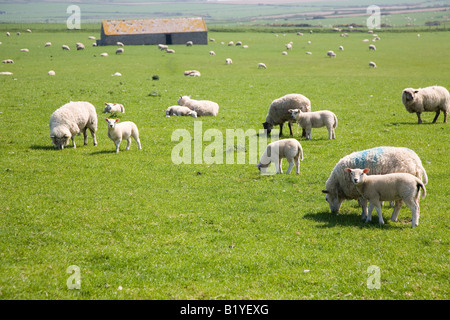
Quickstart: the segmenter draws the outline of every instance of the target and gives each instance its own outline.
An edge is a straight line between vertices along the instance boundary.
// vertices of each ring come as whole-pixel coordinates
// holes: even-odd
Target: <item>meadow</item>
[[[423,32],[419,39],[415,33],[384,33],[380,29],[376,52],[368,51],[367,33],[352,33],[345,39],[337,33],[304,34],[303,38],[294,34],[209,32],[208,36],[216,40],[207,45],[173,46],[175,55],[159,51],[156,46],[126,46],[123,55],[115,55],[115,47],[91,47],[90,35],[98,37],[100,32],[82,30],[46,32],[46,24],[30,33],[6,37],[5,32],[18,25],[0,25],[0,60],[13,59],[15,64],[0,64],[0,72],[11,71],[13,76],[0,75],[0,300],[51,299],[184,299],[379,300],[445,300],[449,298],[449,244],[448,240],[450,183],[448,178],[450,134],[441,114],[436,124],[430,124],[435,114],[423,113],[424,124],[418,126],[416,115],[407,113],[401,102],[401,91],[407,87],[422,87],[438,84],[450,89],[449,32]],[[171,139],[174,130],[187,129],[193,137],[195,121],[201,121],[203,131],[216,128],[225,137],[227,129],[260,130],[271,101],[288,93],[302,93],[311,100],[313,110],[329,109],[339,118],[335,140],[328,140],[326,128],[312,130],[312,141],[302,139],[294,127],[294,136],[302,144],[304,155],[299,174],[261,175],[248,158],[245,164],[223,163],[174,164],[171,155],[178,142]],[[378,225],[376,213],[371,224],[362,222],[356,201],[345,201],[338,216],[331,213],[321,191],[336,162],[348,153],[378,146],[398,146],[411,148],[420,156],[428,175],[427,197],[421,201],[420,226],[411,229],[411,214],[407,206],[402,208],[398,222],[389,222],[392,208],[383,207],[384,225]],[[53,111],[69,101],[88,101],[96,106],[99,120],[97,135],[98,146],[94,147],[90,135],[87,146],[82,146],[82,137],[76,137],[77,148],[54,149],[50,141],[48,122]],[[103,102],[123,103],[127,112],[118,116],[122,121],[129,120],[138,124],[143,149],[138,151],[134,139],[128,152],[123,141],[119,154],[107,134]],[[218,117],[165,117],[165,108],[176,104],[180,95],[216,101],[221,106]],[[79,289],[69,289],[67,268],[78,265],[81,284]],[[371,265],[380,269],[381,285],[379,289],[370,288],[367,284]],[[249,154],[248,142],[228,151],[224,141],[223,160],[228,152]],[[184,77],[183,71],[198,69],[202,77]],[[230,41],[242,41],[249,49],[225,45]],[[285,56],[280,54],[291,40],[294,48]],[[76,51],[75,42],[84,42],[86,50]],[[328,49],[338,53],[334,60],[326,56]],[[268,69],[257,69],[258,62],[266,63]],[[368,68],[369,60],[377,63],[377,69]],[[61,50],[63,43],[71,46],[70,52]],[[225,58],[233,59],[233,65],[225,65]],[[204,140],[203,151],[212,143]],[[55,70],[56,76],[46,75],[49,70]],[[100,57],[101,52],[109,52],[109,57]],[[53,46],[43,47],[48,40]],[[111,76],[120,71],[121,77]]]

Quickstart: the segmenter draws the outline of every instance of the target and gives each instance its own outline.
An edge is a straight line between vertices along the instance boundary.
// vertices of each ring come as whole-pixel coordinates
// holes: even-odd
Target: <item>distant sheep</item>
[[[29,49],[25,48],[19,50],[22,52],[29,52]]]
[[[7,64],[13,63],[15,62],[11,59],[5,59],[7,60],[3,60],[2,63]]]
[[[108,125],[108,136],[114,143],[116,147],[116,153],[119,153],[119,147],[122,140],[127,140],[126,150],[130,150],[131,140],[132,136],[135,140],[140,151],[142,149],[139,137],[139,132],[138,128],[134,122],[128,121],[123,122],[118,124],[119,119],[110,119],[106,118]]]
[[[175,50],[173,49],[166,49],[165,51],[168,53],[175,53]]]
[[[317,128],[326,127],[328,131],[328,139],[335,139],[335,130],[337,126],[337,117],[333,112],[326,110],[311,112],[303,112],[299,109],[288,109],[293,119],[305,130],[307,139],[311,140],[311,128]]]
[[[121,42],[116,42],[117,47],[118,46],[122,46],[123,48],[124,44]]]
[[[422,198],[426,197],[426,190],[423,182],[416,177],[408,173],[394,173],[378,175],[365,175],[371,170],[367,168],[363,169],[354,169],[346,168],[346,170],[351,175],[351,179],[361,196],[369,202],[368,214],[366,219],[366,223],[371,221],[372,211],[375,206],[379,219],[379,224],[384,224],[381,207],[383,201],[395,201],[395,206],[392,214],[391,221],[396,221],[403,202],[409,207],[412,213],[412,228],[418,226],[419,222],[420,209],[419,204],[420,190],[422,187],[423,193]]]
[[[242,44],[242,42],[241,41],[237,41],[235,45],[237,46],[241,46]]]
[[[231,65],[232,63],[232,59],[228,58],[225,60],[225,61],[227,65]]]
[[[104,113],[114,113],[116,112],[125,113],[125,109],[123,105],[122,104],[114,103],[104,103],[105,107],[104,109]]]
[[[171,106],[166,109],[166,117],[175,116],[191,116],[195,118],[197,118],[197,113],[189,108],[184,106],[174,105],[176,106]]]
[[[10,32],[6,32],[6,36],[10,37],[8,36],[10,36]]]
[[[369,67],[376,68],[377,67],[376,63],[371,61],[370,63],[369,61]]]
[[[167,48],[168,50],[168,46],[167,45],[159,44],[158,43],[158,48],[162,51],[166,50]]]
[[[402,101],[407,111],[411,113],[416,113],[418,118],[418,123],[422,124],[421,113],[424,112],[437,112],[432,122],[432,123],[436,123],[438,116],[442,110],[444,114],[444,123],[447,123],[447,115],[450,111],[450,95],[448,90],[441,86],[431,86],[429,87],[416,89],[410,88],[404,89],[402,93]]]
[[[124,48],[120,47],[122,48],[118,48],[115,52],[116,54],[120,54],[124,52]]]
[[[340,47],[339,45],[339,50],[342,51],[344,51],[344,47],[341,45]]]
[[[287,121],[290,129],[290,134],[293,135],[291,124],[295,121],[289,112],[289,109],[299,109],[305,112],[311,112],[311,104],[310,100],[303,95],[299,94],[288,94],[272,101],[267,114],[265,122],[264,121],[263,126],[269,135],[275,125],[280,125],[280,137],[282,134],[283,124]]]
[[[414,151],[407,148],[395,147],[378,147],[354,152],[340,159],[332,171],[326,183],[326,189],[321,192],[326,193],[326,199],[332,213],[338,213],[344,200],[348,200],[357,199],[362,208],[362,219],[366,219],[367,215],[367,200],[362,197],[351,180],[350,175],[345,170],[347,167],[353,169],[358,168],[360,169],[369,168],[372,175],[399,172],[404,172],[412,174],[422,180],[425,185],[428,181],[428,177],[420,159]]]
[[[67,45],[62,45],[62,49],[65,50],[70,50],[70,47]]]
[[[331,50],[327,52],[327,56],[329,56],[331,58],[335,58],[336,57],[336,53],[335,55],[334,51]]]
[[[48,75],[53,76],[56,74],[55,71],[51,70],[48,72]]]
[[[53,44],[50,42],[46,42],[44,46],[47,47],[51,46]]]
[[[200,77],[201,75],[201,73],[197,70],[186,70],[188,71],[184,71],[184,75],[187,76],[196,77]]]
[[[282,51],[282,55],[288,55],[287,51]]]
[[[100,56],[101,57],[108,57],[108,53],[104,52],[105,53],[101,53]]]
[[[292,45],[293,44],[289,43],[287,44],[286,45],[286,49],[288,50],[292,50]]]
[[[303,151],[301,146],[299,142],[295,139],[283,139],[270,143],[262,155],[259,162],[256,166],[260,171],[262,173],[266,173],[267,169],[272,161],[275,165],[276,169],[276,173],[283,173],[282,168],[282,159],[285,158],[289,164],[286,174],[290,174],[291,171],[295,163],[296,169],[296,174],[299,174],[300,164],[300,160],[303,160]]]
[[[228,46],[233,46],[234,44],[233,40],[232,42],[231,40],[228,44]]]
[[[178,105],[183,106],[185,106],[194,111],[197,113],[197,116],[217,116],[219,112],[219,105],[215,102],[207,100],[195,100],[190,98],[190,96],[180,96],[178,100]]]
[[[308,55],[312,55],[312,53],[308,51],[308,52],[305,53]]]
[[[70,139],[72,138],[73,148],[76,148],[75,140],[75,136],[83,132],[84,138],[84,145],[87,145],[88,141],[87,134],[87,129],[90,130],[93,140],[94,146],[98,145],[97,144],[95,133],[97,129],[97,115],[95,107],[89,102],[80,101],[78,102],[70,102],[64,105],[55,111],[53,113],[50,118],[50,137],[56,148],[63,149],[68,144]]]
[[[85,49],[85,45],[82,43],[76,43],[77,50],[84,50]]]
[[[209,55],[211,56],[215,56],[217,54],[213,51],[209,51]]]
[[[370,46],[369,44],[369,50],[374,51],[376,51],[376,49],[375,45],[371,44]]]
[[[187,41],[186,44],[186,46],[193,46],[193,41]]]
[[[261,69],[262,68],[263,69],[267,69],[267,66],[263,63],[258,63],[258,68]]]

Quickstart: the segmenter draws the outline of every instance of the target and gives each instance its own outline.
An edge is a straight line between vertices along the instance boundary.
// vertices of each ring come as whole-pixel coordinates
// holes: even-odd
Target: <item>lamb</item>
[[[376,49],[375,45],[371,44],[370,46],[369,44],[369,50],[376,51]]]
[[[111,113],[118,112],[125,113],[125,109],[123,105],[122,104],[112,103],[104,103],[105,107],[104,109],[104,113]]]
[[[282,135],[283,124],[287,121],[290,129],[290,134],[293,135],[291,124],[295,121],[294,120],[288,110],[291,109],[299,109],[305,112],[311,112],[311,103],[309,99],[303,95],[299,94],[288,94],[272,101],[267,114],[265,122],[262,124],[268,135],[276,124],[280,126],[280,135]],[[303,136],[306,134],[302,134]]]
[[[369,62],[369,67],[376,68],[377,67],[375,62],[371,62],[373,61]]]
[[[299,109],[288,109],[289,112],[294,120],[305,130],[307,139],[311,140],[311,128],[318,128],[326,126],[328,131],[328,139],[335,139],[335,130],[337,126],[337,117],[333,112],[326,110],[311,112],[303,112]]]
[[[286,45],[286,49],[288,50],[292,50],[292,45],[293,44],[289,43],[287,44]]]
[[[105,53],[101,53],[100,56],[101,57],[108,57],[108,53],[104,52]]]
[[[120,144],[123,139],[127,140],[126,150],[129,150],[131,143],[131,137],[134,138],[138,146],[138,150],[142,150],[139,136],[139,132],[136,124],[130,121],[126,121],[118,124],[119,119],[111,119],[105,118],[108,124],[108,137],[115,143],[116,149],[116,153],[118,153]]]
[[[339,50],[342,51],[344,51],[344,47],[341,45],[340,47],[339,45]]]
[[[117,47],[118,46],[122,46],[123,48],[124,44],[121,42],[116,42]]]
[[[326,183],[326,189],[321,191],[326,194],[326,198],[332,213],[338,213],[344,200],[348,200],[357,199],[362,208],[362,218],[365,219],[367,215],[367,201],[361,196],[352,182],[349,175],[345,172],[345,168],[369,168],[372,175],[400,172],[410,173],[422,180],[425,185],[428,181],[428,177],[420,159],[414,151],[407,148],[397,147],[375,147],[377,148],[367,149],[362,151],[354,152],[340,159],[332,171]]]
[[[24,48],[19,50],[22,52],[29,52],[29,49],[28,48]]]
[[[178,105],[183,106],[185,106],[194,111],[197,113],[197,116],[217,116],[219,111],[219,105],[215,102],[207,100],[195,100],[190,98],[190,96],[180,96],[178,100]]]
[[[176,116],[191,116],[195,118],[197,118],[197,113],[189,108],[184,106],[174,105],[176,106],[171,106],[166,109],[166,117],[170,117],[171,115]]]
[[[409,88],[404,89],[402,93],[402,101],[407,111],[411,113],[416,112],[418,119],[418,124],[422,124],[421,113],[424,112],[437,112],[432,122],[432,123],[436,123],[438,116],[442,110],[444,113],[444,123],[447,123],[447,115],[450,110],[450,95],[448,90],[441,86],[430,86],[430,87],[415,89]]]
[[[267,66],[263,63],[258,63],[258,68],[267,69]]]
[[[227,58],[225,62],[226,62],[227,65],[231,65],[232,63],[232,59],[228,58]]]
[[[303,160],[303,151],[301,146],[299,142],[295,139],[285,139],[273,142],[269,144],[261,157],[259,162],[256,166],[260,171],[262,173],[266,173],[267,169],[271,162],[274,162],[276,169],[276,173],[283,173],[282,168],[282,159],[285,157],[289,164],[286,174],[290,174],[291,171],[295,163],[296,169],[296,174],[299,174],[300,160]]]
[[[184,75],[187,76],[200,77],[201,75],[201,73],[197,70],[186,70],[188,71],[184,71]]]
[[[375,206],[379,219],[379,224],[385,224],[382,216],[381,205],[383,201],[395,201],[395,206],[391,217],[391,221],[396,221],[403,202],[409,207],[412,213],[412,228],[418,226],[419,222],[420,209],[419,205],[420,187],[423,191],[422,200],[426,195],[426,190],[423,182],[416,177],[408,173],[392,173],[388,174],[367,176],[366,174],[371,170],[367,168],[363,169],[354,169],[346,168],[345,170],[350,173],[352,181],[363,198],[369,201],[368,215],[366,219],[366,223],[371,221],[372,210]]]
[[[97,143],[95,132],[97,129],[97,115],[95,107],[89,102],[80,101],[78,102],[70,102],[64,105],[55,111],[53,113],[50,118],[50,137],[56,148],[63,149],[69,143],[69,139],[72,139],[73,148],[76,148],[74,137],[82,132],[84,136],[84,145],[87,145],[87,129],[90,130],[93,140],[94,147]]]

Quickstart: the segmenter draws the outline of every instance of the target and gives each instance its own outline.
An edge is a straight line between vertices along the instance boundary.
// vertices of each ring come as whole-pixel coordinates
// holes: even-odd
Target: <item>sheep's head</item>
[[[323,191],[321,192],[326,194],[325,199],[328,202],[331,212],[337,214],[339,211],[341,206],[344,199],[339,197],[335,192],[332,192],[328,190],[321,190]]]
[[[182,106],[186,104],[185,103],[190,99],[190,96],[184,96],[180,95],[179,99],[177,101],[178,105]]]
[[[271,123],[265,122],[263,123],[263,127],[267,132],[267,134],[270,134],[272,129],[273,129],[273,125]]]
[[[411,89],[407,89],[403,90],[403,95],[404,99],[406,102],[410,102],[414,101],[415,95],[416,94],[420,91],[419,90]]]
[[[370,171],[368,168],[362,169],[357,169],[359,168],[353,169],[347,168],[344,170],[350,173],[352,182],[356,185],[362,182],[363,179],[365,174],[366,174]]]
[[[301,115],[302,111],[299,109],[289,109],[288,111],[291,115],[294,120],[298,119]]]
[[[197,118],[197,112],[195,111],[191,111],[190,114],[193,118]]]
[[[260,161],[259,163],[255,165],[261,173],[266,173],[267,171],[268,166],[269,168],[270,162],[267,164],[262,164]]]
[[[52,133],[50,136],[51,139],[53,144],[56,148],[61,150],[64,149],[65,146],[68,145],[71,135],[70,131],[68,129],[66,130],[59,130],[58,133]]]
[[[106,120],[108,124],[108,128],[115,128],[116,123],[120,121],[119,119],[111,119],[105,118],[105,122]]]

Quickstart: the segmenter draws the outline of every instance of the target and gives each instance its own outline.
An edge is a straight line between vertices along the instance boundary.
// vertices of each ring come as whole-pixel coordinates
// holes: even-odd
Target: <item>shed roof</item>
[[[125,20],[103,20],[102,24],[105,35],[143,34],[172,33],[199,32],[207,31],[205,22],[203,18],[168,18],[166,19],[147,19]]]

